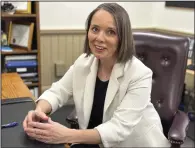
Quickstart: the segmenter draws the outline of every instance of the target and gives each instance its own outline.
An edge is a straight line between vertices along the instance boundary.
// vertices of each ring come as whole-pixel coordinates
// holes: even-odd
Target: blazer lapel
[[[91,66],[89,74],[87,77],[86,82],[84,94],[84,106],[83,104],[84,112],[84,127],[87,128],[89,121],[89,120],[91,113],[93,101],[95,88],[96,80],[97,76],[98,64],[99,60],[96,58],[94,58],[94,60]],[[123,76],[124,72],[124,65],[118,63],[114,65],[110,78],[107,90],[104,106],[104,109],[103,118],[105,113],[115,96],[119,88],[119,83],[118,79],[122,76]]]
[[[120,85],[119,84],[118,78],[119,79],[122,75],[123,77],[124,71],[124,66],[125,65],[121,64],[118,63],[114,65],[111,75],[108,86],[105,100],[104,107],[104,113],[103,117],[106,117],[104,116],[108,108],[115,96],[118,90]]]
[[[96,81],[98,66],[98,59],[94,58],[94,60],[90,68],[90,71],[88,76],[87,76],[85,88],[84,95],[84,122],[85,127],[87,128],[91,112],[92,108],[93,101],[94,95],[94,93]]]

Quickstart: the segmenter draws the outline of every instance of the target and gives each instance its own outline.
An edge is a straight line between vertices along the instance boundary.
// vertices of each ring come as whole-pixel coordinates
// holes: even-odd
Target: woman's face
[[[114,59],[115,61],[117,51],[118,43],[118,38],[116,25],[113,17],[110,13],[104,10],[99,10],[93,15],[88,33],[89,46],[91,50],[91,51],[98,59],[103,60]]]

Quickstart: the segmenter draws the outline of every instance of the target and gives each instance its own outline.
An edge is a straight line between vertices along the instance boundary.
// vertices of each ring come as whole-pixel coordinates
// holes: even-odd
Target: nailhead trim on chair
[[[183,144],[183,142],[175,141],[169,139],[170,143],[173,144],[179,144],[179,145]]]
[[[77,122],[69,121],[68,120],[69,124],[79,124]]]

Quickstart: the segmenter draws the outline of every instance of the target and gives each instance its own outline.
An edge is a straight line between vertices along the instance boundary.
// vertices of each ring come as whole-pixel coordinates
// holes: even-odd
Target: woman
[[[106,147],[164,147],[170,145],[163,133],[161,122],[158,114],[150,101],[150,97],[152,81],[152,71],[148,68],[134,56],[135,51],[134,46],[131,27],[129,17],[126,11],[119,5],[115,3],[104,3],[91,12],[86,23],[86,30],[87,32],[84,47],[84,53],[74,63],[63,77],[57,82],[52,84],[51,88],[42,94],[37,101],[37,105],[35,110],[28,113],[23,123],[24,129],[29,136],[37,140],[47,143],[71,143],[90,144],[89,147],[95,146],[94,144]],[[73,96],[75,104],[80,130],[70,129],[51,120],[46,114],[50,114],[54,112],[59,108],[66,104],[67,100]],[[41,121],[48,121],[48,123],[41,123]]]

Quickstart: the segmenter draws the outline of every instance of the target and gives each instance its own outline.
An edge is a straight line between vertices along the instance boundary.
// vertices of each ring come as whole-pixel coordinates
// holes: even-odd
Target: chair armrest
[[[76,110],[75,109],[66,117],[66,121],[72,126],[70,127],[78,128],[78,118],[76,114]]]
[[[170,129],[168,133],[168,138],[172,145],[173,144],[183,144],[186,137],[186,132],[188,128],[189,122],[190,122],[188,117],[187,114],[181,111],[177,111],[177,112],[173,120],[173,122]]]

